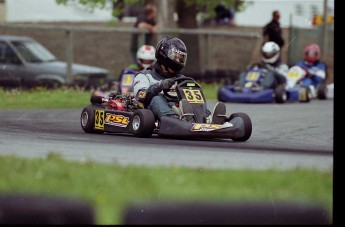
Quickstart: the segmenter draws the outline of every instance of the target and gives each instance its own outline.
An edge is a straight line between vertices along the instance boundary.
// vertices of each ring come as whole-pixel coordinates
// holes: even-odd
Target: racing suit
[[[167,79],[162,76],[162,70],[160,65],[156,62],[154,65],[153,69],[148,68],[148,69],[140,71],[134,78],[134,94],[135,98],[138,102],[143,104],[144,108],[150,109],[152,111],[156,118],[160,120],[162,116],[168,116],[176,118],[180,117],[172,110],[172,106],[176,104],[177,99],[171,99],[165,96],[164,95],[159,85],[162,80]],[[182,74],[178,74],[177,77],[183,76]]]
[[[180,116],[171,108],[178,102],[177,98],[173,99],[165,96],[160,87],[160,83],[165,79],[162,75],[162,69],[159,63],[157,61],[154,65],[153,69],[148,68],[141,71],[135,76],[134,81],[134,94],[135,100],[142,104],[143,104],[144,108],[150,109],[153,113],[156,119],[160,120],[162,116],[167,116],[176,118],[180,120]],[[205,108],[207,118],[210,118],[212,112],[207,108]],[[181,74],[177,74],[174,78],[185,77]]]
[[[318,84],[325,80],[326,76],[327,69],[326,64],[320,61],[317,61],[313,64],[311,64],[303,60],[300,61],[296,63],[296,65],[301,67],[302,68],[307,72],[307,76],[301,81],[301,84],[308,86],[312,85],[313,86],[316,88]]]

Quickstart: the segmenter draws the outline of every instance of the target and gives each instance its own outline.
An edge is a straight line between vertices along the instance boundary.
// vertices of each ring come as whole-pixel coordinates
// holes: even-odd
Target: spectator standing
[[[149,30],[149,34],[145,34],[145,45],[152,45],[153,40],[153,35],[157,33],[157,25],[156,20],[157,10],[156,6],[149,4],[145,6],[144,11],[143,13],[138,15],[136,21],[134,25],[135,28],[141,28]],[[140,36],[136,33],[135,32],[132,36],[131,45],[131,51],[132,61],[135,65],[137,62],[137,56],[136,56],[139,45],[138,42],[138,36]]]
[[[264,38],[264,43],[269,42],[267,41],[272,41],[278,44],[281,50],[284,45],[285,42],[282,35],[282,29],[280,25],[280,13],[278,10],[274,10],[272,14],[272,20],[267,24],[263,27],[263,32],[262,34]]]

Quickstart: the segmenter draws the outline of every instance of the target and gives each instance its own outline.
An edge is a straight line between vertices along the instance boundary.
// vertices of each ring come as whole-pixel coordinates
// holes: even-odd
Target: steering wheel
[[[175,83],[172,87],[168,89],[164,89],[163,92],[165,96],[171,99],[177,99],[176,86],[183,81],[188,80],[193,80],[194,82],[194,79],[190,77],[179,77],[174,79]],[[171,94],[172,93],[174,94]]]

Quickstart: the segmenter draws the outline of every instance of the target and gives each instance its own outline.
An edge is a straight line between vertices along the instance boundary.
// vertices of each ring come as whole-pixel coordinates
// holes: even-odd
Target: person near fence
[[[264,40],[263,44],[267,42],[268,41],[272,41],[276,43],[280,48],[281,50],[284,45],[285,41],[284,41],[282,29],[280,23],[280,13],[278,10],[274,10],[272,13],[272,17],[271,21],[264,26],[263,29],[262,33]]]
[[[138,15],[135,22],[134,27],[137,28],[147,29],[149,31],[145,36],[144,44],[148,45],[152,45],[153,41],[153,35],[157,33],[157,29],[158,29],[156,20],[157,10],[156,6],[151,4],[147,4],[144,8],[144,12],[143,13]],[[138,49],[139,45],[138,40],[139,34],[134,32],[131,38],[131,45],[130,49],[132,57],[132,60],[135,65],[136,62],[136,53]]]
[[[187,49],[185,44],[181,39],[174,37],[166,37],[158,42],[155,53],[156,61],[152,69],[141,70],[134,79],[134,95],[136,100],[144,106],[144,108],[150,109],[153,113],[156,119],[160,120],[162,116],[166,116],[184,120],[190,122],[195,122],[194,117],[193,109],[190,103],[186,99],[182,99],[178,104],[176,99],[165,96],[163,90],[167,90],[174,86],[176,82],[174,79],[185,76],[179,72],[185,67],[187,59]],[[213,112],[212,123],[219,123],[224,121],[219,115],[226,115],[226,108],[224,103],[218,102],[214,108]],[[208,117],[212,113],[207,109]]]
[[[318,84],[324,81],[325,81],[327,74],[327,68],[326,63],[320,60],[321,52],[320,48],[317,44],[313,43],[314,44],[309,44],[305,47],[304,52],[304,59],[297,62],[296,63],[295,65],[299,66],[306,71],[306,75],[302,81],[301,79],[301,84],[307,86],[313,86],[316,88]]]
[[[229,8],[228,8],[222,3],[218,3],[214,9],[216,15],[215,16],[215,20],[217,25],[227,25],[232,26],[236,25],[234,23],[235,11],[233,7]]]

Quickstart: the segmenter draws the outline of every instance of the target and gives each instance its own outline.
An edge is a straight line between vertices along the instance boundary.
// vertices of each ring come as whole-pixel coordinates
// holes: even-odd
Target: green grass
[[[8,90],[0,90],[0,109],[36,109],[59,108],[81,108],[88,104],[90,99],[91,93],[90,91],[81,90],[79,89],[68,89],[64,88],[53,90],[49,90],[42,88],[37,88],[33,90],[20,90],[16,89]]]
[[[0,194],[9,193],[30,193],[44,195],[52,195],[77,198],[91,204],[95,211],[97,224],[121,224],[122,213],[125,207],[134,203],[149,201],[183,200],[202,201],[217,201],[221,202],[234,201],[268,201],[273,203],[282,201],[293,202],[303,202],[307,204],[320,204],[327,210],[329,215],[332,216],[333,180],[332,172],[324,172],[316,170],[309,170],[297,169],[289,171],[269,170],[262,171],[240,170],[222,170],[192,169],[175,167],[155,168],[112,165],[108,165],[90,162],[81,163],[69,162],[62,159],[57,155],[52,154],[42,159],[24,159],[8,156],[0,156]],[[51,90],[37,89],[32,91],[10,90],[0,90],[0,109],[26,109],[49,108],[81,108],[89,103],[91,92],[75,89],[63,89]],[[216,95],[219,84],[201,84],[207,99],[216,99]]]
[[[16,89],[6,90],[0,89],[0,109],[31,109],[62,108],[82,108],[88,104],[91,96],[91,91],[76,89],[68,89],[64,88],[52,90],[48,90],[43,88],[36,88],[38,89],[24,91]],[[205,94],[206,100],[216,99],[216,96],[219,85],[215,84],[201,84]]]
[[[155,168],[112,165],[100,164],[92,162],[67,162],[54,153],[45,158],[28,160],[15,157],[0,157],[0,193],[25,193],[73,198],[83,201],[92,206],[96,215],[96,224],[121,224],[123,212],[128,205],[137,203],[167,201],[199,201],[238,202],[248,201],[277,203],[281,202],[313,204],[324,207],[331,219],[332,209],[332,173],[309,170],[296,169],[289,171],[267,170],[262,171],[242,170],[223,170],[193,169],[178,167],[161,167]]]

